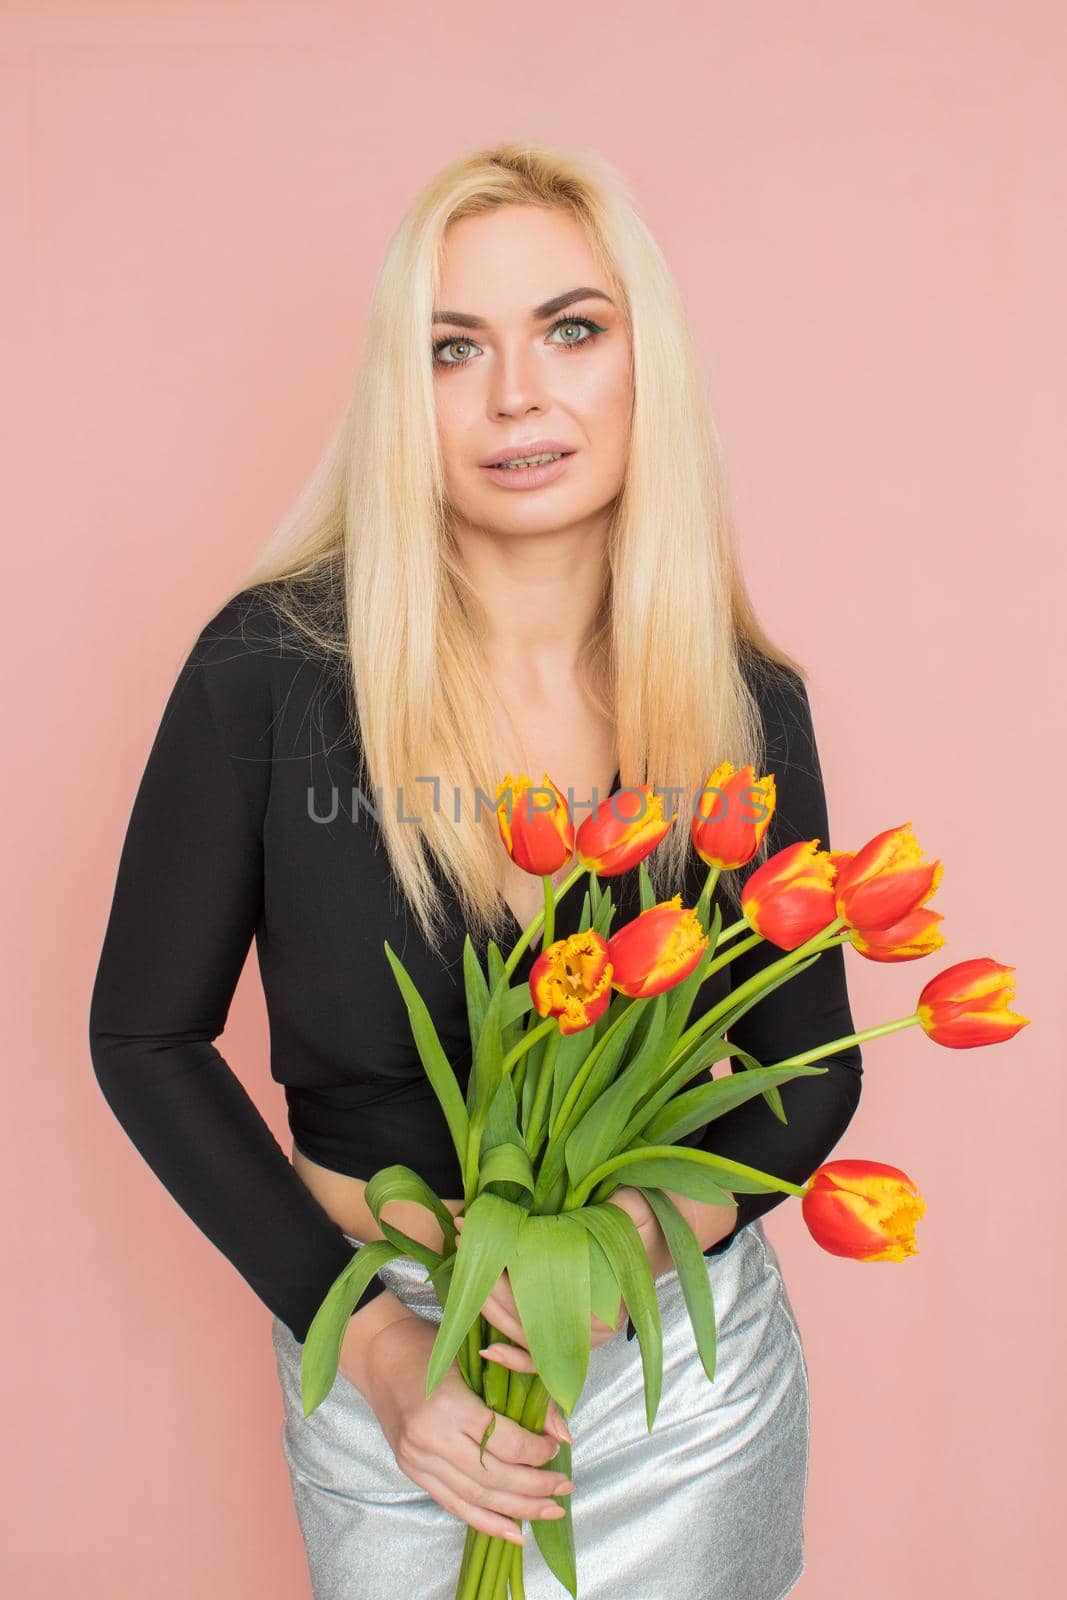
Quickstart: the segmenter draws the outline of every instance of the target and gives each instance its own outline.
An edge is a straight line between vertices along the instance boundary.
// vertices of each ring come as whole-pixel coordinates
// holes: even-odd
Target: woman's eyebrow
[[[556,296],[531,311],[532,320],[543,320],[577,301],[593,298],[601,299],[613,304],[610,296],[603,291],[590,287],[581,287]],[[473,329],[483,329],[489,326],[486,320],[471,314],[448,310],[435,310],[432,315],[433,323],[447,323]]]

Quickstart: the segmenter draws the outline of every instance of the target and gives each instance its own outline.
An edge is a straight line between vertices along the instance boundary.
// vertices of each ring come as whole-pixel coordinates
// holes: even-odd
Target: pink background
[[[927,963],[884,970],[848,954],[858,1024],[900,1016],[938,965],[986,953],[1018,967],[1018,1008],[1035,1020],[1013,1045],[969,1054],[940,1050],[914,1030],[867,1045],[865,1097],[838,1153],[904,1166],[928,1200],[917,1258],[865,1269],[821,1253],[788,1203],[769,1219],[802,1329],[814,1396],[804,1598],[1051,1594],[1061,1567],[1064,1304],[1061,866],[1041,845],[1062,793],[1064,232],[1065,13],[1053,0],[902,3],[558,5],[269,3],[83,4],[3,5],[0,111],[6,368],[3,427],[16,471],[8,494],[8,843],[6,1277],[2,1574],[22,1600],[57,1596],[293,1600],[310,1592],[284,1461],[268,1312],[153,1178],[101,1099],[87,1056],[87,1003],[131,798],[185,644],[261,545],[309,472],[349,390],[370,286],[388,233],[414,190],[450,155],[522,134],[601,150],[629,176],[691,307],[726,448],[750,585],[771,632],[808,663],[836,845],[844,849],[907,819],[947,872],[937,899],[950,944]],[[265,1016],[252,957],[221,1046],[288,1149],[283,1100],[267,1071]]]

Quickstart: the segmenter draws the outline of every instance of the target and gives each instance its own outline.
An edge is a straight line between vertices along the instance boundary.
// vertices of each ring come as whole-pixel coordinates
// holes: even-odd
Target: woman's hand
[[[508,1277],[506,1268],[480,1310],[489,1324],[507,1337],[512,1343],[492,1342],[483,1349],[488,1358],[515,1371],[532,1373],[536,1371]],[[635,1223],[648,1256],[653,1278],[661,1276],[673,1263],[654,1212],[644,1195],[636,1188],[622,1186],[607,1201],[625,1211]],[[597,1348],[616,1336],[625,1321],[627,1313],[625,1302],[620,1295],[620,1313],[614,1328],[591,1313],[590,1349]],[[464,1218],[460,1215],[455,1218],[457,1230],[461,1230]],[[550,1415],[555,1408],[555,1401],[550,1401]]]
[[[425,1395],[426,1373],[439,1325],[414,1314],[389,1324],[360,1351],[361,1386],[374,1411],[401,1470],[448,1511],[479,1531],[524,1545],[516,1520],[562,1517],[566,1509],[553,1498],[573,1490],[571,1479],[545,1466],[560,1449],[555,1441],[499,1414],[480,1458],[481,1442],[494,1413],[467,1385],[455,1361],[427,1399]]]

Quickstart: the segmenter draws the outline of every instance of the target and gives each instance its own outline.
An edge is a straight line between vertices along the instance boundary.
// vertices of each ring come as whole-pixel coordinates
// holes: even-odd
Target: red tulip
[[[737,770],[727,760],[710,774],[697,801],[697,813],[691,824],[693,844],[702,861],[711,868],[730,869],[746,864],[755,855],[775,809],[776,795],[774,774],[769,774],[756,781],[753,767],[749,764]]]
[[[639,998],[650,998],[681,983],[695,968],[707,947],[708,939],[694,910],[681,907],[681,897],[679,893],[671,899],[653,906],[622,927],[607,943],[613,968],[613,986],[625,994]]]
[[[917,1008],[920,1022],[926,1034],[940,1044],[953,1048],[969,1048],[1008,1040],[1031,1020],[1012,1011],[1009,1006],[1015,992],[1015,983],[1008,975],[1016,970],[987,957],[967,960],[949,967],[930,980],[921,991]]]
[[[610,961],[608,944],[598,932],[591,929],[554,942],[539,954],[531,969],[529,983],[535,1010],[540,1017],[554,1016],[559,1018],[559,1033],[568,1034],[580,1031],[597,1022],[611,1001],[613,969]]]
[[[827,1162],[812,1175],[801,1203],[804,1220],[815,1242],[830,1253],[862,1261],[900,1261],[917,1252],[914,1227],[927,1208],[913,1180],[896,1167],[873,1161],[841,1159]]]
[[[676,813],[669,818],[664,817],[662,796],[655,793],[652,785],[621,789],[597,806],[577,829],[576,850],[581,863],[601,876],[616,876],[636,866],[648,856],[670,829]]]
[[[509,772],[496,792],[496,811],[500,835],[509,856],[524,872],[541,876],[554,874],[570,860],[573,853],[575,832],[566,799],[545,773],[541,785],[535,785],[525,774],[513,778]]]
[[[834,885],[837,873],[831,854],[817,849],[818,839],[812,839],[788,846],[771,857],[751,874],[742,893],[741,905],[745,917],[754,930],[771,943],[786,951],[795,949],[826,927],[835,917]]]
[[[886,929],[929,900],[944,874],[941,861],[924,862],[922,851],[912,831],[911,823],[883,831],[873,838],[839,868],[836,887],[836,913],[851,927],[863,932]]]
[[[900,921],[883,930],[868,929],[864,932],[854,931],[851,938],[852,946],[866,959],[885,963],[907,961],[924,957],[943,945],[946,941],[937,926],[943,919],[941,914],[927,907],[918,907],[904,916]]]

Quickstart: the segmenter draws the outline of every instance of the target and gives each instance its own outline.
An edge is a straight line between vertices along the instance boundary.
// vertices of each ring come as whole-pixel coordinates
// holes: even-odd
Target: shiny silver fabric
[[[781,1600],[803,1573],[803,1515],[808,1476],[809,1385],[802,1342],[774,1248],[758,1219],[741,1230],[724,1253],[706,1258],[718,1326],[716,1379],[710,1384],[701,1366],[676,1270],[656,1279],[664,1336],[663,1393],[652,1433],[647,1432],[639,1341],[624,1338],[625,1321],[614,1338],[591,1352],[588,1377],[573,1416],[572,1499],[579,1600]],[[453,1600],[467,1527],[401,1471],[368,1401],[341,1375],[326,1400],[306,1419],[300,1402],[300,1346],[277,1317],[272,1332],[284,1404],[282,1439],[316,1600]],[[417,1314],[439,1323],[442,1307],[422,1265],[404,1256],[381,1269],[386,1286]],[[523,1559],[526,1600],[564,1600],[567,1592],[545,1564],[528,1521]]]

